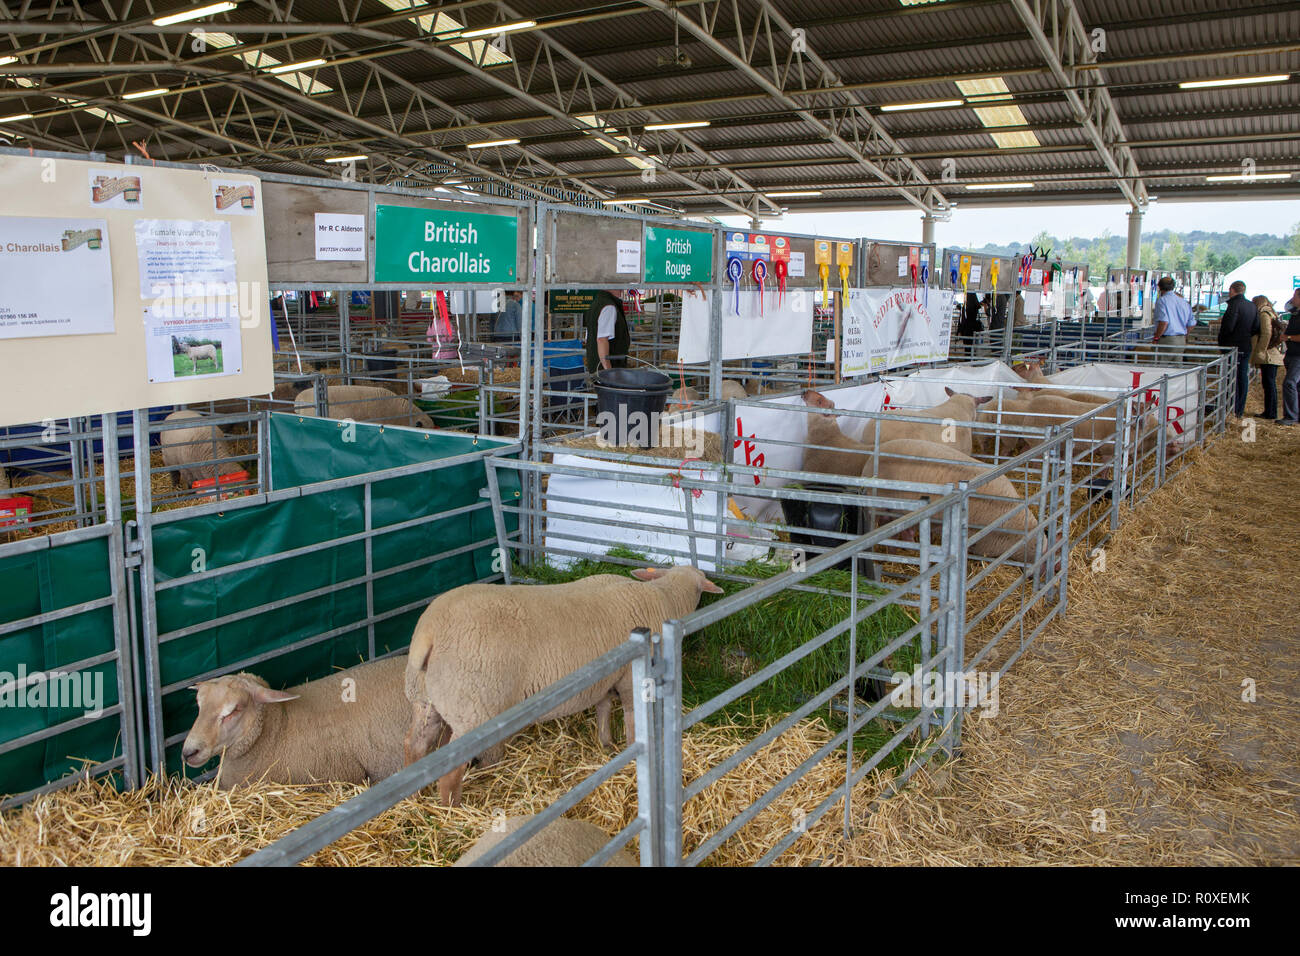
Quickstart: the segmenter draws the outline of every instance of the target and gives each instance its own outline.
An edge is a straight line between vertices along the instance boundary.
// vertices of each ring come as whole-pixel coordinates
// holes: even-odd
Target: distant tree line
[[[1187,270],[1229,272],[1254,256],[1300,256],[1300,223],[1296,223],[1287,235],[1194,231],[1179,233],[1169,230],[1142,234],[1141,263],[1143,268],[1171,271]],[[1091,275],[1096,276],[1110,268],[1123,266],[1126,261],[1126,237],[1113,235],[1109,229],[1093,238],[1072,237],[1062,239],[1043,231],[1025,243],[1015,246],[990,244],[972,248],[973,252],[1001,256],[1024,255],[1029,245],[1050,249],[1054,259],[1088,262]]]

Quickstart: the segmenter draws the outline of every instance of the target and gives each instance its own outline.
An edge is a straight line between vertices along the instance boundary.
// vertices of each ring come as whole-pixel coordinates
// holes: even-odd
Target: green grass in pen
[[[800,647],[848,616],[849,598],[786,588],[685,638],[683,650],[683,705],[687,711],[713,698],[756,671]],[[849,636],[846,632],[769,678],[704,721],[715,724],[752,714],[785,716],[828,687],[847,672]],[[862,663],[914,623],[901,607],[890,604],[858,623],[857,658]],[[539,562],[519,571],[539,583],[560,583],[600,573],[628,574],[628,566],[607,561],[584,558],[563,571]],[[855,732],[855,751],[859,754],[873,752],[897,732],[899,724],[877,718]],[[847,593],[852,582],[849,569],[825,571],[802,578],[799,584]],[[919,642],[915,638],[892,654],[885,666],[888,671],[910,671],[919,659]],[[755,560],[727,571],[744,577],[769,578],[785,570],[781,565]],[[844,712],[823,707],[812,711],[837,732],[847,724]],[[646,557],[623,549],[612,549],[607,556],[644,562]],[[717,580],[728,596],[745,589],[745,582]],[[901,748],[883,762],[884,767],[903,765],[906,748]],[[701,607],[723,597],[705,594]],[[860,593],[873,586],[859,578]],[[866,682],[859,682],[860,692],[867,692]]]

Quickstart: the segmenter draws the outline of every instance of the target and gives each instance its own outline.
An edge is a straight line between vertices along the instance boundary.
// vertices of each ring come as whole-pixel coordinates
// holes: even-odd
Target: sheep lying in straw
[[[236,462],[223,462],[215,465],[216,460],[232,456],[229,440],[222,429],[215,425],[197,426],[164,430],[159,434],[163,462],[167,467],[180,470],[171,472],[183,489],[189,490],[196,481],[234,473],[244,469]],[[201,420],[205,417],[197,411],[182,409],[169,414],[163,422]]]
[[[407,398],[395,395],[387,389],[370,386],[339,385],[326,387],[327,415],[332,418],[383,424],[410,425],[432,429],[435,425],[429,416],[415,407]],[[315,416],[315,387],[300,392],[295,399],[295,413],[304,416]]]
[[[197,372],[197,366],[199,361],[209,359],[215,364],[217,360],[217,347],[212,344],[203,344],[205,345],[189,346],[186,347],[187,354],[192,363],[192,372]]]
[[[258,781],[281,783],[306,783],[326,781],[361,783],[378,781],[401,769],[401,742],[410,711],[402,690],[406,658],[399,656],[363,664],[282,692],[270,689],[264,680],[248,672],[228,675],[197,683],[199,715],[181,747],[183,759],[190,767],[201,767],[213,757],[221,754],[220,786],[227,787]]]
[[[553,821],[495,865],[507,867],[576,867],[586,862],[610,841],[611,836],[592,823],[562,817]],[[453,866],[470,866],[530,820],[531,815],[506,818],[504,829],[489,829]],[[626,851],[618,850],[602,865],[610,867],[634,867],[638,864]]]
[[[404,748],[407,764],[424,756],[444,738],[457,738],[626,641],[635,627],[659,628],[664,620],[685,617],[697,607],[702,592],[723,593],[697,569],[681,565],[667,570],[650,568],[634,571],[636,581],[614,574],[593,575],[577,581],[551,585],[465,585],[440,595],[426,608],[416,625],[405,675],[406,693],[413,710]],[[598,737],[603,746],[613,745],[610,727],[611,693],[619,694],[629,741],[635,738],[630,664],[555,708],[540,719],[547,721],[597,707]],[[439,780],[439,795],[444,805],[459,806],[464,764]],[[479,756],[481,767],[499,761],[504,745],[498,744]]]

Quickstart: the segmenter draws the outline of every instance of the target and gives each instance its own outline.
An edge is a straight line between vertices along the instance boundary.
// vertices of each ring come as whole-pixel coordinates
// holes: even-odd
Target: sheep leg
[[[450,730],[432,704],[427,702],[418,702],[413,705],[412,721],[404,740],[404,759],[407,766],[427,755],[436,744],[440,744]]]
[[[626,742],[630,745],[635,741],[634,688],[630,666],[622,674],[616,686],[616,691],[623,709]]]
[[[461,798],[463,779],[469,764],[462,764],[445,775],[438,780],[439,799],[442,805],[449,807],[459,807],[461,803]],[[453,734],[452,739],[457,735]]]
[[[598,738],[600,746],[605,749],[611,749],[613,745],[611,727],[612,691],[597,702],[596,707]]]

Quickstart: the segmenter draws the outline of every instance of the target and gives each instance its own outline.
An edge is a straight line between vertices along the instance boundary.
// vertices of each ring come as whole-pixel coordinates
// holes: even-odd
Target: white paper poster
[[[948,353],[951,325],[952,291],[935,289],[909,289],[850,289],[847,309],[843,314],[842,375],[853,377],[900,366],[946,360]]]
[[[791,251],[788,266],[788,277],[805,277],[805,254],[802,252]]]
[[[229,223],[205,220],[143,220],[136,220],[135,229],[141,295],[143,299],[233,296],[237,293],[236,264]]]
[[[898,256],[898,277],[903,278],[907,277],[909,273],[909,259],[908,255]]]
[[[616,270],[618,274],[640,274],[641,266],[641,241],[629,240],[616,240]]]
[[[236,302],[213,302],[200,299],[186,301],[163,298],[144,309],[148,376],[151,383],[168,382],[183,378],[220,376],[239,374],[242,365],[240,323]]]
[[[113,280],[107,223],[97,219],[37,218],[0,216],[0,338],[14,338],[112,333],[114,329]]]
[[[252,182],[213,178],[209,180],[213,195],[213,212],[223,215],[256,215],[256,184]]]
[[[120,167],[116,169],[99,169],[91,168],[88,172],[90,204],[93,209],[139,209],[143,207],[143,190],[141,177],[138,173],[124,172]]]
[[[315,260],[338,261],[366,261],[366,216],[358,214],[315,213]]]
[[[969,279],[969,283],[972,287],[976,285],[981,281],[982,273],[982,264],[973,264],[971,268]]]
[[[726,360],[806,353],[812,348],[813,296],[810,289],[789,289],[781,296],[775,282],[768,282],[762,295],[756,290],[742,290],[739,294],[739,315],[736,295],[729,290],[723,293],[722,324],[722,359]],[[688,291],[683,298],[679,351],[680,360],[687,363],[702,362],[709,360],[709,339],[711,291],[701,297],[698,292]]]

